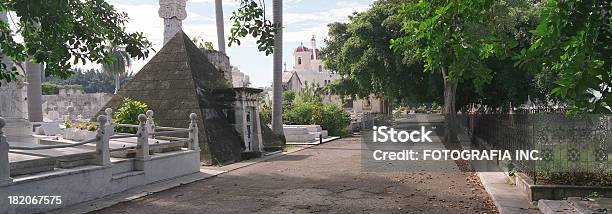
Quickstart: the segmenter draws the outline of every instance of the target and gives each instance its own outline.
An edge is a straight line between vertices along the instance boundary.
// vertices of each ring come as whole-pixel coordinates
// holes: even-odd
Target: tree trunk
[[[223,11],[222,6],[222,0],[215,0],[216,21],[217,34],[218,40],[218,51],[225,54],[226,52],[225,48],[224,33]]]
[[[446,125],[444,140],[445,143],[458,143],[457,132],[458,128],[456,122],[457,121],[456,116],[456,108],[455,104],[456,100],[457,81],[448,79],[448,72],[446,67],[442,68],[442,73],[444,80],[444,109],[443,113],[445,116],[445,127]]]
[[[283,99],[282,94],[282,39],[283,28],[282,21],[283,14],[282,13],[282,0],[273,0],[273,23],[279,28],[275,35],[274,49],[273,58],[273,93],[272,116],[272,128],[274,133],[280,136],[284,136],[283,130],[282,107],[282,103]]]

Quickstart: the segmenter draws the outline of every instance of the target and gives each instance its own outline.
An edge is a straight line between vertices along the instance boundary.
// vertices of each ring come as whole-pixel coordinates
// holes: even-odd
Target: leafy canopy
[[[328,87],[337,94],[344,96],[368,97],[373,94],[383,97],[391,97],[403,100],[430,100],[438,88],[436,84],[429,84],[431,79],[440,77],[422,72],[422,66],[420,62],[404,63],[402,54],[395,53],[389,48],[391,39],[397,38],[401,35],[402,21],[400,14],[402,0],[375,1],[370,9],[360,13],[356,13],[349,17],[349,23],[335,23],[329,24],[329,36],[325,41],[327,45],[321,52],[326,67],[341,74],[344,78],[333,82]]]
[[[557,86],[552,92],[556,96],[573,101],[573,112],[612,113],[612,57],[612,4],[608,1],[593,0],[567,1],[548,0],[545,6],[538,26],[532,32],[537,39],[529,48],[521,51],[518,65],[534,72],[543,73],[555,73],[560,76],[555,82]]]
[[[256,1],[254,0],[240,0],[240,7],[234,12],[230,18],[234,22],[230,30],[230,34],[228,46],[230,46],[234,43],[240,46],[241,42],[240,38],[248,37],[249,35],[257,39],[256,43],[259,51],[261,51],[268,55],[272,54],[274,49],[274,37],[277,31],[280,27],[273,24],[266,16],[265,1],[261,0]]]
[[[491,70],[485,65],[484,60],[495,55],[502,57],[508,55],[507,50],[517,45],[513,40],[501,42],[491,30],[491,21],[495,14],[492,6],[495,2],[491,0],[435,0],[433,1],[420,1],[412,3],[405,3],[402,7],[402,15],[404,19],[404,24],[402,28],[404,35],[392,41],[392,48],[396,51],[403,53],[407,62],[418,60],[423,60],[425,71],[436,72],[446,69],[447,73],[443,74],[445,80],[461,82],[470,79],[477,88],[492,80]]]
[[[129,56],[134,58],[143,59],[147,57],[151,44],[140,32],[132,33],[126,33],[124,24],[129,20],[127,14],[115,11],[114,7],[103,0],[0,0],[0,11],[10,11],[15,13],[17,17],[9,17],[8,22],[0,21],[0,42],[1,54],[6,56],[22,67],[21,62],[25,62],[30,56],[32,61],[45,64],[45,74],[66,78],[72,74],[71,67],[79,63],[84,64],[88,61],[103,64],[112,61],[111,45],[124,47]],[[14,66],[11,70],[5,63],[0,63],[0,80],[11,81],[16,79],[18,75]],[[23,38],[23,42],[17,42],[14,33],[19,33]],[[11,31],[10,24],[17,28],[16,32]]]

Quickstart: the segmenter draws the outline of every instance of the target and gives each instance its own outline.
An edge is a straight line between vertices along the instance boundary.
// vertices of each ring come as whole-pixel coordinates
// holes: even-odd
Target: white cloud
[[[328,23],[340,21],[348,21],[348,16],[355,12],[362,12],[368,9],[369,5],[360,4],[352,3],[337,5],[337,7],[329,10],[310,13],[285,13],[283,19],[284,23],[282,24],[288,25],[305,22],[317,24],[322,23]]]
[[[369,5],[352,1],[330,1],[323,10],[312,12],[303,12],[305,3],[310,5],[311,1],[297,0],[284,0],[284,23],[285,27],[283,40],[286,44],[284,49],[287,50],[287,45],[292,45],[300,41],[309,42],[311,35],[315,35],[320,44],[328,32],[327,24],[334,22],[343,22],[348,21],[347,17],[355,11],[359,12],[367,10]],[[119,10],[129,14],[130,20],[126,27],[129,32],[141,32],[154,44],[153,48],[157,51],[161,49],[163,41],[163,20],[158,17],[157,11],[159,7],[157,0],[151,0],[146,3],[135,4],[137,3],[115,0],[108,0]],[[265,57],[263,53],[257,51],[255,39],[251,37],[241,38],[242,46],[233,46],[228,49],[228,54],[231,58],[232,64],[238,65],[242,71],[250,75],[255,86],[269,85],[271,78],[269,71],[271,70],[271,57]],[[187,0],[187,18],[183,22],[183,30],[191,37],[199,36],[217,46],[216,30],[214,8],[214,0]],[[232,23],[229,18],[238,5],[238,0],[223,0],[226,44]],[[137,72],[156,54],[151,51],[149,59],[134,61],[132,71]],[[272,18],[272,0],[268,0],[266,10],[268,17]],[[292,59],[291,51],[284,51],[284,58]],[[97,64],[90,63],[84,68],[100,68]]]

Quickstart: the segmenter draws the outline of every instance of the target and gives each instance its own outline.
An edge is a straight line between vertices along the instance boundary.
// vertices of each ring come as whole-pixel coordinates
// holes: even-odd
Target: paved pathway
[[[119,204],[97,212],[100,213],[245,213],[249,212],[268,213],[446,213],[497,213],[489,197],[481,186],[477,176],[469,172],[460,172],[455,166],[445,171],[427,172],[363,172],[360,164],[361,146],[359,137],[353,137],[339,140],[310,148],[284,156],[232,171],[213,178],[196,182],[128,202]]]

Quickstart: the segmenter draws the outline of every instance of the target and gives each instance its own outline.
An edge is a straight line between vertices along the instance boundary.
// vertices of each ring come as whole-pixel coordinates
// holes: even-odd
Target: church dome
[[[304,46],[302,45],[304,44],[300,44],[294,51],[295,52],[309,52],[310,50],[310,49]]]

